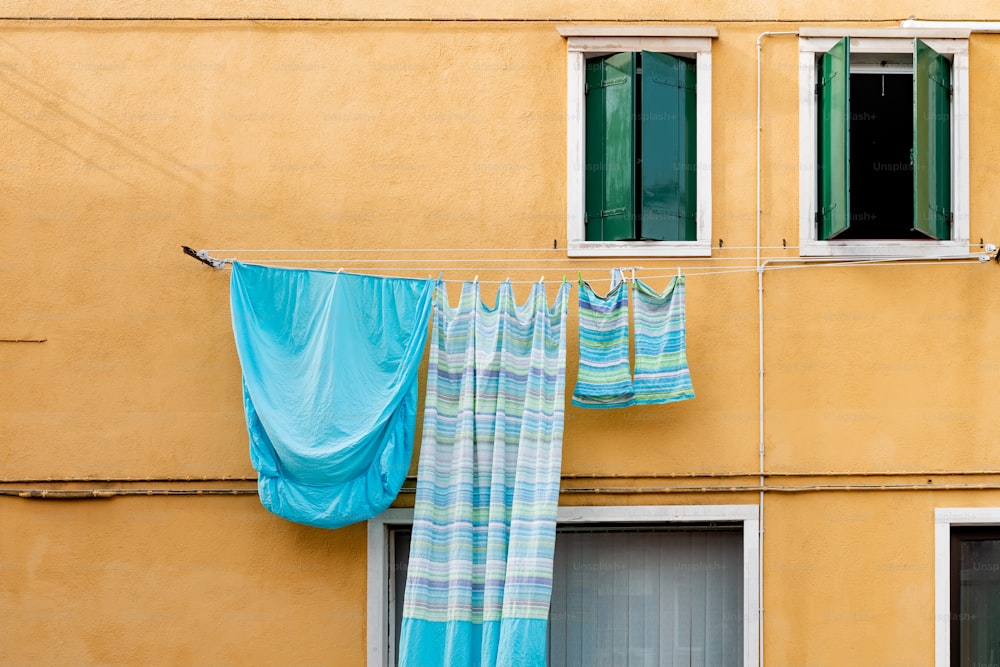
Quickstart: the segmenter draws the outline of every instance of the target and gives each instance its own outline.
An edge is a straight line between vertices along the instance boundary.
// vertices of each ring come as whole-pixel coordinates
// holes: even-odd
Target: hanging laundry
[[[433,281],[266,267],[234,262],[231,280],[231,306],[234,335],[243,373],[243,392],[252,463],[259,474],[258,486],[261,503],[273,513],[293,521],[332,529],[369,518],[386,509],[397,495],[411,463],[415,426],[418,370],[425,344],[432,300]]]
[[[621,268],[612,268],[610,272],[611,276],[611,283],[609,292],[614,290],[619,284],[623,283],[625,279],[623,272]]]
[[[685,302],[685,280],[683,275],[672,280],[663,294],[659,294],[639,279],[634,280],[633,305],[635,336],[635,374],[634,378],[635,404],[659,404],[695,398],[686,357]]]
[[[411,545],[400,638],[400,667],[544,666],[546,659],[547,619],[551,594],[552,560],[559,489],[564,408],[568,284],[563,283],[550,310],[543,283],[536,283],[525,305],[517,305],[510,282],[501,285],[493,309],[481,303],[478,284],[466,283],[457,310],[451,309],[443,283],[436,287],[432,338]]]
[[[580,362],[577,380],[572,399],[572,405],[587,408],[615,408],[626,407],[634,403],[633,385],[629,363],[629,335],[628,286],[619,280],[605,298],[599,297],[590,285],[581,279],[579,283],[579,356]]]

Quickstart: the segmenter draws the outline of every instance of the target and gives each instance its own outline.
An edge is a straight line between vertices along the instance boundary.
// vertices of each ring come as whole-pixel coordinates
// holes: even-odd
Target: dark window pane
[[[953,554],[957,554],[957,563],[953,563],[953,584],[958,590],[953,592],[952,627],[952,664],[961,667],[981,667],[991,665],[1000,665],[1000,531],[977,529],[964,530],[956,528],[953,532]]]

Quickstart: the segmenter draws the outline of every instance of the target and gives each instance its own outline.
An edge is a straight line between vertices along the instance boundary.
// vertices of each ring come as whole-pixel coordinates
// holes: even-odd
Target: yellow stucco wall
[[[27,502],[7,499],[0,509],[0,520],[7,534],[2,551],[2,605],[8,620],[0,628],[0,646],[4,665],[96,664],[103,665],[287,664],[291,665],[364,664],[365,614],[364,524],[330,532],[291,523],[262,511],[255,496],[236,498],[119,498],[109,501]]]
[[[228,277],[181,255],[180,248],[341,249],[490,248],[483,255],[371,253],[348,270],[480,280],[574,277],[581,267],[600,285],[617,261],[571,260],[559,252],[522,250],[566,246],[566,45],[551,19],[646,19],[663,14],[657,3],[512,2],[489,14],[512,22],[32,22],[0,21],[0,339],[46,338],[44,343],[0,343],[0,489],[253,488],[228,309]],[[364,664],[366,634],[366,547],[364,525],[324,532],[269,516],[252,495],[52,501],[0,496],[0,664]],[[874,478],[886,484],[996,483],[996,476],[948,476],[941,471],[997,471],[994,423],[1000,310],[995,263],[776,270],[764,276],[766,469],[779,473],[913,472],[917,475]],[[742,1],[679,5],[663,20],[713,25],[713,237],[725,243],[710,259],[681,261],[688,274],[688,353],[697,400],[614,412],[567,408],[563,468],[566,475],[745,474],[660,480],[589,480],[582,485],[755,486],[758,471],[758,276],[752,271],[699,276],[705,269],[753,265],[755,237],[756,38],[761,32],[849,19],[891,26],[910,15],[936,19],[991,18],[990,3],[819,3],[804,0],[765,7]],[[931,665],[934,627],[933,509],[951,506],[1000,506],[1000,490],[769,492],[765,502],[765,652],[767,665]],[[764,246],[798,243],[798,48],[794,37],[773,37],[763,47],[762,236]],[[20,3],[21,16],[214,16],[469,17],[464,3],[386,4],[302,2],[288,4],[87,2]],[[1000,224],[992,213],[1000,158],[1000,36],[977,34],[970,39],[971,238],[1000,243]],[[565,495],[566,504],[755,504],[756,492]],[[773,485],[862,484],[868,477],[770,477]],[[667,276],[679,262],[641,259],[642,276]],[[567,387],[573,387],[577,359],[572,325]],[[796,257],[794,250],[766,250],[766,257]]]

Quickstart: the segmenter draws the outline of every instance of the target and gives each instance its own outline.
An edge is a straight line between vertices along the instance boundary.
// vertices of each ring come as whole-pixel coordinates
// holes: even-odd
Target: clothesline
[[[499,247],[487,248],[436,248],[388,248],[290,249],[206,249],[202,252],[214,254],[245,253],[349,253],[376,253],[380,254],[397,253],[454,253],[467,252],[486,253],[529,252],[549,252],[566,253],[566,247],[538,247],[516,248]],[[712,251],[757,250],[757,245],[741,245],[712,245]],[[759,246],[761,250],[770,250],[799,249],[799,245],[788,244]],[[970,248],[992,248],[995,244],[981,242],[969,244]],[[575,258],[585,260],[600,261],[608,258]]]
[[[461,253],[465,252],[488,253],[527,252],[550,253],[565,253],[567,249],[563,247],[539,247],[517,248],[500,247],[488,248],[367,248],[363,249],[355,248],[325,249],[206,249],[205,252],[216,254],[243,253],[311,253],[315,254],[324,253],[376,253],[380,254],[403,253],[407,254],[418,253]],[[757,246],[712,246],[712,251],[755,250]],[[786,245],[761,246],[761,249],[797,249],[798,246]],[[599,260],[603,258],[581,258],[584,259]]]
[[[821,258],[775,257],[764,258],[760,267],[755,263],[729,264],[679,264],[685,261],[706,262],[713,258],[642,258],[660,264],[665,261],[679,263],[669,269],[661,265],[648,267],[623,265],[611,266],[614,258],[599,258],[603,266],[580,266],[577,261],[598,258],[560,258],[545,266],[538,265],[541,258],[525,258],[454,260],[438,258],[418,260],[397,259],[393,260],[353,260],[340,257],[325,259],[288,259],[274,258],[252,259],[248,263],[269,266],[310,263],[328,265],[314,268],[325,270],[346,270],[352,273],[377,274],[419,273],[433,278],[437,274],[444,283],[460,284],[473,279],[471,275],[458,279],[442,277],[445,272],[461,271],[467,275],[474,272],[491,273],[538,273],[544,282],[560,282],[573,279],[578,273],[593,276],[593,272],[600,271],[603,279],[611,268],[622,269],[627,280],[634,273],[639,272],[644,280],[670,278],[680,275],[699,277],[810,268],[916,266],[974,263],[981,264],[994,257],[984,254],[972,254],[965,256],[934,258],[920,257],[877,257],[861,258],[839,257]],[[218,251],[196,251],[186,248],[186,253],[217,269],[230,269],[233,258],[220,259],[214,256]],[[540,280],[481,279],[477,282],[484,284],[533,284]],[[306,250],[228,251],[231,252],[311,252]],[[512,266],[513,262],[535,262],[535,266]],[[734,262],[736,258],[721,259],[717,262]],[[446,266],[459,262],[464,266]],[[376,265],[385,262],[399,265]],[[545,274],[550,276],[549,281],[544,281]],[[411,262],[414,266],[401,266]]]
[[[943,260],[901,262],[898,258],[877,260],[836,261],[786,266],[765,266],[762,270],[769,272],[808,268],[912,266],[944,265]],[[485,268],[484,271],[512,273],[530,272],[540,274],[542,282],[562,282],[563,279],[574,280],[578,271],[549,266],[550,267],[523,267]],[[757,266],[747,265],[723,269],[694,266],[682,268],[680,274],[689,277],[702,277],[732,274],[752,274],[757,272]],[[430,270],[425,267],[351,267],[351,273],[370,273],[374,272],[395,274],[404,272],[425,273]],[[533,284],[541,280],[512,280],[508,278],[501,280],[479,279],[478,282],[484,284],[502,284],[508,282],[515,284]],[[649,273],[644,271],[640,276],[645,280],[677,277],[678,271]],[[602,272],[601,278],[606,278],[611,267],[588,267],[579,271],[586,275],[598,270]],[[453,284],[468,282],[474,278],[471,276],[459,279],[441,278],[442,282]],[[981,260],[961,258],[947,263],[980,264]],[[442,273],[446,271],[461,270],[467,272],[473,269],[453,269],[437,267],[431,273]],[[265,262],[250,262],[257,264],[273,266],[282,264],[279,259],[273,263]],[[564,275],[552,276],[553,271]],[[546,273],[550,276],[548,280],[544,280]],[[630,275],[625,275],[626,280],[631,279]],[[632,267],[614,267],[626,268],[630,271]]]

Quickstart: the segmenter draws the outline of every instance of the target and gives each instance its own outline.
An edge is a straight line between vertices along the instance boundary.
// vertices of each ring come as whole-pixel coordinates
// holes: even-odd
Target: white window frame
[[[968,30],[942,30],[802,28],[799,33],[800,185],[800,255],[824,257],[944,257],[968,255],[970,250],[969,187],[969,119]],[[849,35],[851,53],[913,53],[912,40],[917,36],[938,52],[952,56],[951,157],[951,176],[953,220],[950,240],[819,240],[815,217],[817,206],[817,101],[814,93],[817,73],[816,54],[827,52],[843,37]]]
[[[719,35],[717,29],[704,27],[614,26],[558,26],[557,30],[567,41],[567,241],[569,257],[698,257],[711,255],[712,182],[711,177],[712,128],[711,93],[712,78],[711,41]],[[696,110],[696,154],[697,158],[696,241],[586,241],[585,230],[585,83],[587,58],[623,52],[638,52],[643,50],[695,58],[697,83]]]
[[[759,667],[759,590],[758,586],[759,558],[759,514],[757,505],[728,505],[674,506],[594,506],[558,507],[557,524],[660,523],[741,522],[743,545],[743,667]],[[392,656],[390,647],[394,645],[390,609],[394,608],[393,592],[390,582],[389,536],[392,529],[412,525],[414,510],[393,508],[370,520],[368,526],[367,667],[389,667]]]
[[[1000,526],[1000,507],[983,507],[979,508],[935,508],[935,667],[950,667],[951,573],[951,532],[953,526]]]

